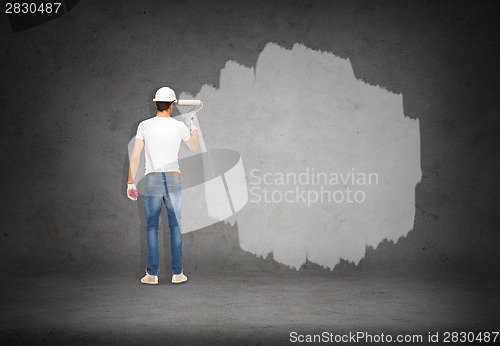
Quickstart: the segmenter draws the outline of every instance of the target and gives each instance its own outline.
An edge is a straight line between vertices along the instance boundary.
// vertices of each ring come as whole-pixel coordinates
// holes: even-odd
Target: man
[[[178,155],[181,139],[193,152],[198,146],[198,130],[191,121],[191,133],[184,123],[170,117],[174,106],[177,101],[174,91],[167,87],[162,87],[157,92],[153,100],[156,104],[156,116],[141,122],[138,126],[134,147],[130,162],[127,191],[127,196],[133,200],[137,200],[138,194],[134,183],[139,163],[141,152],[144,146],[146,160],[144,188],[144,209],[147,226],[147,258],[146,275],[141,279],[141,283],[148,284],[158,284],[159,262],[158,233],[159,219],[163,202],[166,207],[170,231],[172,283],[181,283],[187,281],[182,269],[181,196],[181,176],[178,161]]]

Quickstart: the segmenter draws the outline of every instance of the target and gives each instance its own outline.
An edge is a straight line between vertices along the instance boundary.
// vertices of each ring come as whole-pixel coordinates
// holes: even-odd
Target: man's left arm
[[[127,191],[127,195],[131,200],[136,200],[138,195],[136,187],[134,182],[135,178],[137,172],[140,159],[140,154],[144,146],[144,139],[136,139],[130,161],[128,176]]]

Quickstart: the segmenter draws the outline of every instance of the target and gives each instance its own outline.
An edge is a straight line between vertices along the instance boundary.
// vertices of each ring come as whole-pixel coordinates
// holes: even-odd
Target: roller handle
[[[197,106],[201,105],[201,100],[178,100],[177,103],[180,106]]]

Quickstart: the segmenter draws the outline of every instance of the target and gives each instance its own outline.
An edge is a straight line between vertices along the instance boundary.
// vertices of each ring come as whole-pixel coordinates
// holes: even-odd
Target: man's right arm
[[[198,129],[194,124],[192,120],[191,121],[191,131],[192,133],[190,138],[186,141],[184,141],[191,151],[196,151],[198,147]]]

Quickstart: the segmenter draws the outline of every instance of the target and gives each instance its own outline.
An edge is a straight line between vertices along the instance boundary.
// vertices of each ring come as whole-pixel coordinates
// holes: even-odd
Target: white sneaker
[[[176,275],[172,275],[172,283],[176,284],[185,282],[187,281],[187,277],[181,272],[180,274]]]
[[[140,279],[141,283],[146,284],[152,284],[150,285],[158,284],[158,276],[148,274],[147,267],[146,268],[146,275],[142,278]]]

